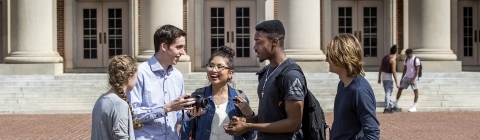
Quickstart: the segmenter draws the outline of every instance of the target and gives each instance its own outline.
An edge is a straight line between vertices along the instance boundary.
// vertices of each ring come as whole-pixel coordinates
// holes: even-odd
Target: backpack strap
[[[192,129],[190,133],[190,137],[193,138],[195,138],[196,134],[196,132],[198,125],[198,117],[195,117],[194,120],[194,124]],[[206,87],[201,87],[203,88],[198,88],[190,95],[200,95],[204,96],[204,94]]]
[[[276,76],[276,81],[275,79],[276,85],[276,86],[280,92],[280,97],[283,102],[285,95],[285,91],[283,90],[284,80],[285,77],[288,72],[292,70],[296,70],[300,72],[303,76],[304,74],[301,68],[298,64],[290,64],[283,68],[279,75]],[[307,83],[305,80],[305,87],[307,87]]]

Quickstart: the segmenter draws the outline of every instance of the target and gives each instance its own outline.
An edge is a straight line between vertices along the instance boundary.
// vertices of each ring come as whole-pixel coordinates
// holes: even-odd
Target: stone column
[[[10,31],[11,52],[5,59],[5,64],[0,65],[0,74],[18,74],[22,75],[31,74],[58,74],[63,73],[63,58],[57,53],[57,15],[56,0],[14,0],[10,2],[10,13],[11,17],[9,33]]]
[[[321,32],[320,27],[321,23],[320,14],[321,9],[319,0],[278,0],[278,16],[279,20],[283,22],[286,32],[284,47],[287,56],[295,60],[302,68],[303,72],[328,72],[328,63],[325,62],[325,56],[321,50],[320,47],[321,40],[320,36]]]
[[[141,0],[140,3],[140,26],[140,30],[141,39],[140,37],[141,49],[139,54],[137,57],[137,61],[141,62],[146,61],[155,53],[154,48],[153,40],[153,36],[157,28],[166,24],[170,24],[175,26],[179,28],[183,28],[183,0]],[[183,73],[191,73],[190,62],[190,57],[186,54],[180,58],[179,63],[175,67]]]
[[[408,19],[408,34],[409,38],[408,45],[413,50],[413,54],[419,58],[424,66],[422,71],[429,72],[461,72],[461,61],[458,61],[456,56],[451,49],[451,24],[450,20],[451,15],[450,8],[451,4],[450,0],[413,0],[408,2],[408,12],[409,10]]]

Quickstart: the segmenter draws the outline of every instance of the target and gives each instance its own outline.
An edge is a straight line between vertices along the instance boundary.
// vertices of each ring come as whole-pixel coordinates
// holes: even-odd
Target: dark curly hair
[[[284,46],[285,30],[285,29],[282,22],[279,20],[267,20],[269,21],[265,21],[255,26],[256,31],[261,31],[267,34],[267,39],[271,40],[275,39],[275,38],[279,40],[280,46],[282,47]]]
[[[153,37],[154,39],[154,45],[155,53],[157,53],[160,49],[160,47],[161,43],[165,43],[168,47],[169,46],[174,43],[176,39],[183,36],[184,37],[186,36],[186,32],[185,32],[181,29],[175,26],[167,24],[156,29],[156,30]]]
[[[134,76],[137,71],[138,66],[137,68],[136,60],[130,56],[126,55],[117,55],[111,58],[108,69],[108,77],[109,85],[114,88],[115,91],[118,96],[126,102],[129,106],[130,113],[131,113],[134,125],[134,129],[137,130],[141,129],[143,125],[138,119],[135,119],[135,116],[133,112],[132,107],[126,97],[126,93],[123,89],[122,86],[123,86],[128,83],[129,78],[133,78],[131,77]]]

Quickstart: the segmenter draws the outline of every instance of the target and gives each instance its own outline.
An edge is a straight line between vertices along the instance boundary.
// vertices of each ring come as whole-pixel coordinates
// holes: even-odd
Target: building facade
[[[237,52],[235,60],[236,71],[251,72],[261,69],[266,63],[259,63],[253,50],[255,25],[266,20],[280,19],[286,28],[285,51],[289,57],[297,61],[306,72],[328,72],[328,65],[325,60],[326,43],[338,33],[352,33],[358,38],[364,48],[365,67],[378,67],[383,56],[387,54],[392,44],[398,44],[402,52],[408,48],[413,49],[415,55],[422,59],[425,72],[461,72],[463,67],[476,68],[480,67],[480,43],[479,0],[0,0],[0,30],[2,34],[0,41],[0,74],[6,75],[23,74],[49,74],[95,72],[104,72],[110,56],[118,54],[128,54],[136,57],[139,62],[147,60],[154,54],[152,37],[156,28],[165,24],[171,24],[184,29],[187,33],[187,55],[182,56],[177,68],[184,73],[204,71],[206,62],[213,51],[223,45],[233,47]]]

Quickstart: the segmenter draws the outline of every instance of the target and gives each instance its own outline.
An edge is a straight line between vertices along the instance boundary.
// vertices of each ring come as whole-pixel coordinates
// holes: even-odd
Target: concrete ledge
[[[424,61],[420,60],[422,65],[422,71],[423,73],[428,72],[461,72],[462,70],[462,66],[461,61]],[[404,66],[404,61],[397,61],[397,66],[398,72],[402,73]]]
[[[0,64],[0,75],[50,75],[63,74],[63,63],[47,63],[43,64]]]
[[[296,62],[302,69],[304,73],[325,73],[329,72],[329,64],[325,61],[296,61]]]

